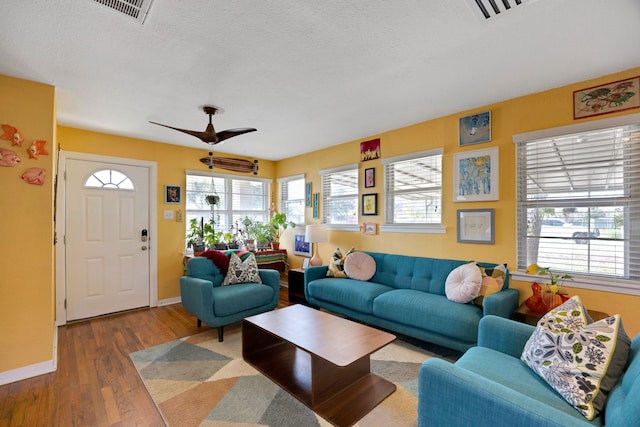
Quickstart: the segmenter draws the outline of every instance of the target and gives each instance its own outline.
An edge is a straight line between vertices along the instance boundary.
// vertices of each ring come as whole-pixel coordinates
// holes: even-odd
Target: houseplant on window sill
[[[203,226],[203,219],[194,218],[190,220],[189,233],[187,236],[187,247],[188,249],[192,248],[196,256],[203,252],[204,252],[205,248]]]
[[[295,223],[288,221],[285,213],[275,213],[271,218],[269,224],[272,230],[272,234],[271,245],[274,250],[279,249],[280,239],[283,233],[288,227],[295,228]]]

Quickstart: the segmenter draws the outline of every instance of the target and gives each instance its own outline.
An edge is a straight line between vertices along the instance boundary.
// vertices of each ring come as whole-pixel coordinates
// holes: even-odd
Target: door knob
[[[140,248],[144,251],[145,251],[149,248],[148,247],[144,245]]]

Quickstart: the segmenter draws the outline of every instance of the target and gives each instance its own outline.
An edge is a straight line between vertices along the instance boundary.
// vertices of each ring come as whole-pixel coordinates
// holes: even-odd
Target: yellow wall
[[[443,148],[443,222],[447,234],[383,233],[376,236],[368,236],[353,232],[333,231],[329,233],[329,243],[319,243],[320,255],[327,264],[335,248],[347,249],[353,246],[357,249],[401,254],[507,263],[513,269],[516,264],[515,146],[512,141],[512,135],[537,130],[567,125],[600,118],[573,120],[573,91],[639,75],[640,67],[596,79],[484,106],[387,132],[278,162],[277,167],[278,177],[306,173],[306,180],[312,182],[313,193],[319,191],[320,177],[317,171],[346,164],[359,163],[360,176],[363,177],[364,169],[374,167],[376,171],[376,187],[366,189],[361,178],[360,193],[379,193],[378,216],[361,216],[359,223],[370,222],[382,224],[384,204],[383,195],[383,170],[380,160],[359,162],[359,143],[376,137],[381,139],[381,157],[386,158],[436,148]],[[453,153],[492,147],[499,147],[499,200],[488,202],[453,202]],[[640,296],[634,296],[578,289],[569,292],[580,295],[587,308],[610,313],[621,313],[627,332],[633,336],[640,333],[640,317],[636,309],[640,304]],[[456,228],[456,210],[475,208],[495,208],[495,245],[457,243]],[[492,120],[492,142],[462,147],[458,147],[458,121],[461,116],[491,110]],[[519,289],[521,302],[531,295],[530,283],[513,281],[511,286]],[[307,223],[319,222],[312,215],[312,208],[306,208]],[[301,266],[302,258],[292,257],[291,262],[293,267]],[[639,112],[632,110],[605,116],[609,117]]]
[[[158,300],[170,299],[179,297],[179,279],[183,272],[182,255],[185,250],[185,223],[174,220],[165,220],[163,216],[164,210],[174,210],[174,219],[179,208],[185,213],[185,201],[180,205],[164,204],[164,185],[180,185],[184,192],[186,182],[185,171],[190,170],[210,171],[199,159],[208,154],[207,146],[203,145],[202,149],[195,149],[143,140],[123,137],[60,126],[58,130],[58,142],[63,152],[78,152],[150,161],[157,162],[158,174],[157,190],[158,207],[157,211],[158,237],[150,236],[157,244],[158,282]],[[259,160],[259,178],[274,178],[274,162]],[[246,174],[237,174],[241,176],[253,176]]]
[[[7,140],[0,140],[0,148],[13,150],[22,161],[14,167],[0,167],[0,181],[2,185],[0,196],[0,215],[2,226],[0,261],[0,372],[51,361],[53,357],[54,309],[53,203],[53,168],[55,157],[55,120],[54,101],[55,91],[53,87],[0,75],[0,124],[9,124],[17,128],[24,136],[22,147],[14,146]],[[47,176],[43,186],[26,184],[21,178],[22,174],[30,167],[45,168]],[[29,159],[26,149],[35,140],[46,140],[49,155],[39,155],[37,159]]]

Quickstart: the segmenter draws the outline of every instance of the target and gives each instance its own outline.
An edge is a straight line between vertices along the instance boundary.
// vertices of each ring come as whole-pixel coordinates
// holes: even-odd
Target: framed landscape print
[[[454,202],[460,202],[483,201],[498,200],[499,196],[499,152],[497,147],[485,149],[476,150],[459,153],[454,154],[454,192]]]

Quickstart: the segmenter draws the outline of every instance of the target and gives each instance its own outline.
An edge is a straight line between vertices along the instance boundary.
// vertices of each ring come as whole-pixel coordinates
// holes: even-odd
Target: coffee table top
[[[395,340],[395,335],[302,305],[298,304],[249,317],[245,320],[289,342],[302,349],[334,364],[340,366],[346,366],[376,351]]]

